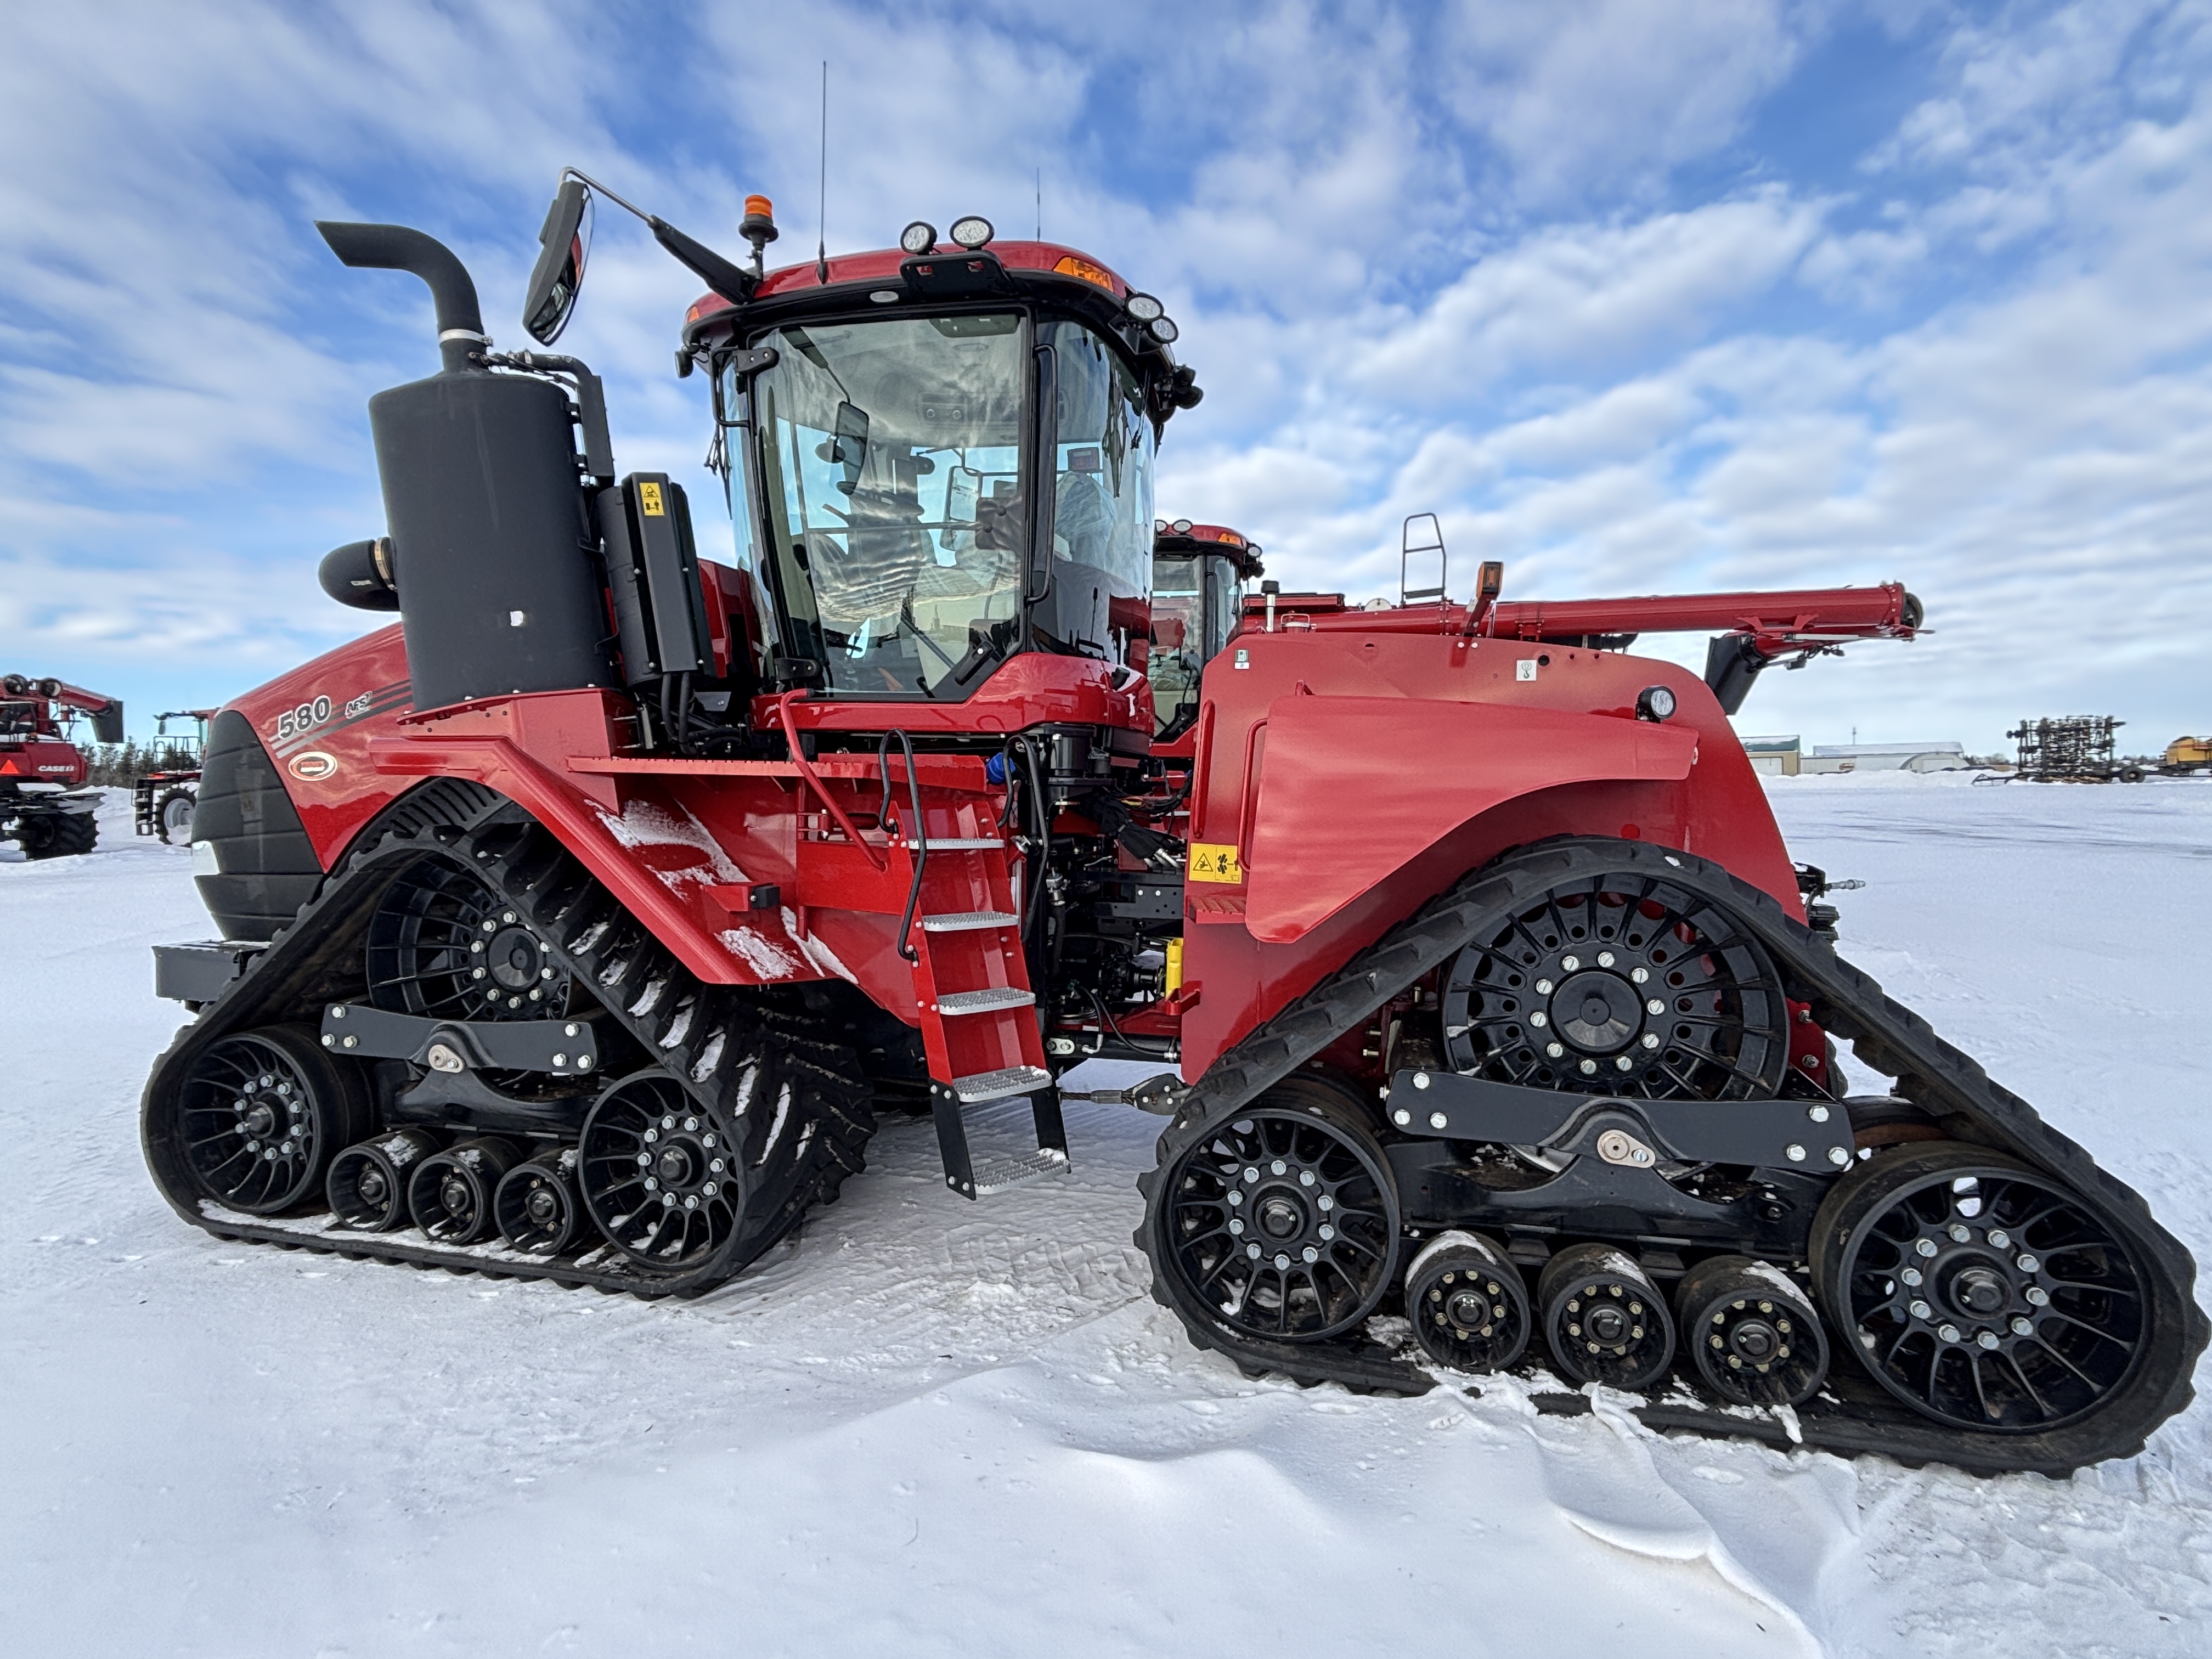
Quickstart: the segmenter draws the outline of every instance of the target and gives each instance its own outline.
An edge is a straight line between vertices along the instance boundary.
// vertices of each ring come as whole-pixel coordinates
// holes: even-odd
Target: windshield
[[[821,663],[823,684],[842,692],[963,696],[981,668],[1010,648],[1018,626],[1024,565],[1018,463],[1025,362],[1020,316],[1009,313],[788,326],[758,342],[779,352],[777,363],[757,377],[755,404],[768,527],[794,636],[785,648]]]
[[[1153,559],[1148,675],[1153,686],[1157,731],[1179,730],[1197,708],[1204,665],[1223,648],[1237,617],[1242,583],[1232,561],[1218,556],[1161,556]]]

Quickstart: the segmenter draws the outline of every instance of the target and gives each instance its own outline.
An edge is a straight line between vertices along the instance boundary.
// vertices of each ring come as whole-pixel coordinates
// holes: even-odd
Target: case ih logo
[[[288,769],[295,777],[306,781],[319,781],[330,777],[337,770],[337,763],[332,757],[321,751],[308,750],[292,757],[288,764]]]

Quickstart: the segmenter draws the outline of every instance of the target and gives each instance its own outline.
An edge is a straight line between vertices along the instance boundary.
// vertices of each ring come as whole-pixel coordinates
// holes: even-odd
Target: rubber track
[[[1908,1411],[1862,1376],[1833,1376],[1826,1396],[1797,1412],[1804,1443],[1850,1455],[1876,1451],[1909,1463],[1944,1462],[1975,1474],[2023,1469],[2054,1474],[2139,1451],[2153,1429],[2190,1403],[2193,1367],[2212,1330],[2193,1296],[2195,1265],[2185,1247],[2154,1219],[2144,1200],[1960,1052],[1795,919],[1771,896],[1705,860],[1644,842],[1565,836],[1523,849],[1462,880],[1224,1054],[1192,1088],[1158,1142],[1156,1168],[1139,1177],[1147,1211],[1133,1240],[1152,1259],[1153,1297],[1176,1312],[1196,1345],[1221,1352],[1250,1373],[1277,1371],[1304,1382],[1335,1382],[1359,1390],[1420,1394],[1433,1384],[1426,1371],[1365,1340],[1306,1346],[1256,1341],[1177,1304],[1167,1291],[1164,1242],[1153,1237],[1162,1181],[1187,1152],[1261,1093],[1474,940],[1484,921],[1520,909],[1565,881],[1626,869],[1680,886],[1723,905],[1771,952],[1790,995],[1870,1067],[1898,1079],[1897,1091],[1935,1116],[1949,1136],[2008,1151],[2094,1200],[2138,1255],[2152,1287],[2152,1346],[2117,1407],[2067,1429],[2032,1435],[1967,1434]],[[1789,1442],[1780,1422],[1666,1402],[1635,1409],[1650,1427]]]
[[[141,1128],[149,1164],[165,1197],[183,1218],[216,1237],[412,1265],[555,1281],[649,1297],[696,1296],[729,1279],[789,1231],[812,1204],[834,1200],[843,1180],[864,1168],[864,1148],[874,1128],[870,1088],[850,1048],[828,1040],[791,994],[703,984],[650,935],[551,834],[489,789],[444,780],[412,793],[385,816],[373,846],[353,855],[218,1000],[205,1006],[157,1063],[144,1093]],[[653,1272],[604,1247],[585,1252],[605,1261],[524,1258],[496,1241],[477,1247],[441,1248],[410,1232],[373,1234],[208,1213],[182,1166],[156,1133],[160,1111],[194,1055],[219,1037],[284,1018],[313,1017],[321,1002],[358,993],[360,931],[391,877],[431,850],[468,866],[533,927],[560,961],[701,1105],[729,1118],[749,1060],[807,1079],[816,1115],[773,1131],[773,1113],[750,1112],[739,1118],[748,1190],[743,1224],[713,1256],[684,1272]]]

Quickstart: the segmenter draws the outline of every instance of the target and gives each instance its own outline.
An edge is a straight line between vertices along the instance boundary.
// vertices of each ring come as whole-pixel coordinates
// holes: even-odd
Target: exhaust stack
[[[410,271],[430,288],[443,366],[438,374],[375,394],[368,405],[389,532],[391,576],[396,586],[417,711],[485,696],[614,685],[604,591],[580,477],[574,428],[566,393],[544,379],[490,373],[476,286],[457,256],[434,238],[408,227],[319,222],[317,228],[346,265]]]

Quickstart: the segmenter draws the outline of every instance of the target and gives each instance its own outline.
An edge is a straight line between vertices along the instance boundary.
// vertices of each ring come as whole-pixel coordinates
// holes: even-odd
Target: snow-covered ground
[[[1122,1108],[1072,1108],[1074,1175],[970,1206],[945,1194],[926,1123],[894,1123],[873,1144],[870,1171],[750,1277],[699,1303],[676,1307],[218,1243],[176,1220],[143,1174],[134,1126],[138,1087],[180,1014],[150,995],[150,943],[205,934],[185,852],[130,839],[126,798],[113,794],[94,855],[32,866],[0,854],[0,1645],[23,1655],[1452,1653],[2174,1655],[2212,1651],[2212,1459],[2203,1404],[2160,1431],[2145,1456],[2061,1481],[1993,1480],[1649,1434],[1626,1421],[1535,1418],[1514,1384],[1397,1401],[1256,1382],[1191,1348],[1150,1297],[1131,1232],[1157,1121]],[[1842,898],[1844,951],[2135,1184],[2201,1257],[2212,1247],[2212,1120],[2203,1085],[2212,967],[2212,785],[1970,787],[1962,779],[1869,776],[1771,781],[1796,856],[1870,884]]]

